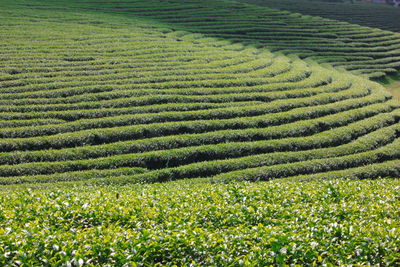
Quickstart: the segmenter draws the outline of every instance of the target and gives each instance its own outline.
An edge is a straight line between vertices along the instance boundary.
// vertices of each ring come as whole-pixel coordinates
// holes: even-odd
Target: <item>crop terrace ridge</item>
[[[0,56],[0,184],[9,185],[23,183],[65,183],[72,182],[86,184],[159,182],[179,179],[211,177],[213,181],[248,180],[266,180],[286,177],[304,179],[304,175],[321,178],[324,174],[347,177],[352,174],[362,177],[372,167],[377,175],[396,174],[399,170],[395,165],[400,158],[399,137],[400,104],[379,85],[349,73],[323,68],[310,60],[304,61],[297,56],[286,56],[247,45],[213,38],[206,35],[218,26],[188,18],[187,24],[203,34],[169,29],[165,26],[174,23],[168,12],[160,15],[156,7],[146,8],[146,4],[133,1],[139,10],[168,23],[162,28],[136,17],[136,25],[119,23],[119,16],[105,14],[101,24],[92,24],[91,13],[85,18],[67,12],[69,24],[64,27],[56,23],[48,11],[36,9],[41,15],[50,17],[42,23],[52,29],[53,36],[44,35],[29,17],[34,17],[33,11],[25,10],[22,18],[5,17],[6,22],[14,27],[0,26],[0,31],[7,37],[0,42],[2,49]],[[340,34],[349,41],[365,42],[353,49],[340,45],[329,49],[330,56],[325,61],[351,68],[356,72],[383,71],[396,67],[398,57],[388,61],[388,53],[395,56],[396,38],[391,33],[362,28],[365,39],[355,33],[359,30],[356,25],[339,24],[344,27]],[[271,9],[265,14],[275,18],[302,22],[298,25],[306,26],[300,46],[319,39],[321,48],[329,47],[335,34],[333,26],[326,28],[330,31],[315,34],[300,17]],[[286,46],[287,40],[280,35],[284,29],[288,32],[287,37],[299,36],[300,30],[296,25],[276,26],[273,21],[263,21],[278,28],[268,36],[258,26],[246,36],[253,38],[253,33],[260,33],[260,38],[275,36],[280,49]],[[248,10],[250,21],[240,20],[236,32],[229,28],[230,9],[224,12],[226,27],[219,37],[231,34],[241,38],[243,30],[249,29],[252,19],[261,9]],[[215,14],[212,10],[197,10],[195,0],[188,16]],[[321,25],[329,24],[330,20],[312,20]],[[380,47],[387,42],[391,43],[389,52]],[[23,38],[36,38],[30,45]],[[372,41],[379,41],[379,46],[373,47]],[[371,68],[362,66],[365,63],[372,64]],[[287,46],[288,51],[298,48]],[[311,45],[309,51],[317,50]]]

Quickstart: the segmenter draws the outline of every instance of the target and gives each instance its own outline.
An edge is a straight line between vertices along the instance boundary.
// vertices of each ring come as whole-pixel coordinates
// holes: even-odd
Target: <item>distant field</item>
[[[195,33],[200,33],[229,40],[234,42],[245,43],[267,48],[274,52],[296,55],[303,59],[307,58],[322,63],[328,63],[334,67],[343,68],[358,75],[364,75],[371,78],[378,78],[400,70],[400,34],[361,26],[345,22],[309,16],[253,5],[248,5],[233,1],[219,0],[197,0],[183,1],[177,0],[165,1],[153,0],[145,1],[117,0],[103,1],[93,0],[81,1],[73,0],[65,2],[65,6],[74,6],[79,10],[88,10],[116,14],[131,17],[141,16],[165,23],[174,28]],[[386,18],[391,22],[391,18]]]
[[[338,20],[369,27],[398,32],[400,32],[400,8],[396,8],[389,5],[382,5],[357,1],[352,2],[350,1],[329,1],[307,0],[237,0],[240,2],[260,5],[278,9],[301,13],[307,15],[318,16],[326,18]]]

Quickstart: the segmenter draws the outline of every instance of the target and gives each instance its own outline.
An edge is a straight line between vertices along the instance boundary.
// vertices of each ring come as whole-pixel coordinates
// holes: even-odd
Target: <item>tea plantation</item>
[[[318,265],[369,264],[392,265],[400,264],[399,190],[400,164],[400,103],[381,85],[366,78],[388,77],[387,73],[396,73],[400,66],[400,35],[396,33],[230,1],[91,1],[50,1],[5,0],[0,3],[0,206],[0,265],[21,266],[142,266],[165,265],[209,266]]]

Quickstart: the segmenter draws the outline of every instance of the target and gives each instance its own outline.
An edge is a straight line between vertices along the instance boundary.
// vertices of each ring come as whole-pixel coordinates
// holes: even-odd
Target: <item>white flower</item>
[[[318,245],[318,243],[314,241],[310,243],[310,244],[313,249],[317,247]]]
[[[286,254],[287,253],[287,249],[288,248],[284,247],[280,249],[280,253],[282,254]]]

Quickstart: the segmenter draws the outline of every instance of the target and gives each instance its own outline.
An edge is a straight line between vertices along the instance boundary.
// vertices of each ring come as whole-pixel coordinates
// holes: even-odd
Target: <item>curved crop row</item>
[[[78,13],[58,12],[49,5],[42,10],[37,6],[33,10],[17,9],[10,1],[8,9],[21,14],[17,18],[5,10],[0,10],[5,22],[0,29],[5,38],[0,41],[0,184],[47,182],[111,183],[151,182],[200,177],[212,177],[216,180],[244,179],[249,180],[308,175],[315,178],[330,172],[334,177],[345,176],[376,166],[376,175],[398,174],[398,169],[392,165],[400,160],[400,103],[379,85],[354,75],[325,69],[313,63],[272,53],[253,47],[160,27],[138,18],[134,22],[110,15],[87,13],[83,17]],[[137,7],[137,11],[172,18],[168,9],[161,12],[164,6],[151,6],[149,2],[128,2]],[[396,59],[362,57],[357,62],[396,68]],[[197,9],[198,1],[191,1],[190,23],[195,24],[199,14],[211,14],[211,9]],[[268,15],[280,19],[285,16],[295,19],[300,17],[272,9]],[[331,33],[307,31],[311,40],[329,37]],[[384,32],[370,32],[366,29],[368,38],[381,38],[391,36]],[[361,45],[353,49],[365,53],[376,53],[378,47],[363,50]],[[291,30],[287,37],[297,36],[299,27],[287,25]],[[370,68],[358,68],[349,61],[347,66],[359,71],[366,71]],[[203,20],[202,26],[217,29],[219,24],[212,25]],[[355,33],[356,28],[343,30],[350,36]],[[42,33],[43,25],[50,29],[51,35]],[[274,35],[279,36],[283,28],[275,28]],[[230,10],[226,10],[222,18],[229,19]],[[257,8],[251,8],[252,16],[261,11]],[[36,16],[41,16],[40,26],[35,23]],[[343,47],[338,47],[330,51],[350,50]],[[62,18],[69,23],[56,23]],[[237,30],[248,27],[244,23]],[[330,22],[321,19],[321,25]]]

